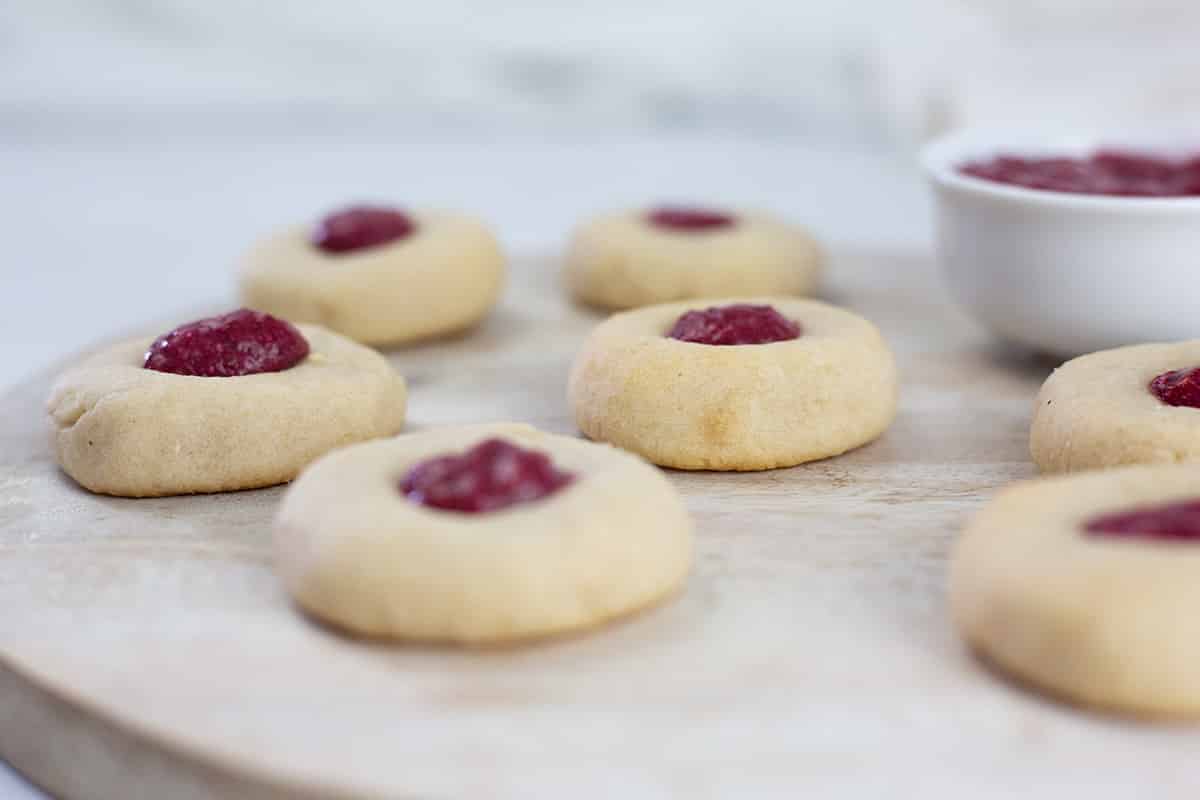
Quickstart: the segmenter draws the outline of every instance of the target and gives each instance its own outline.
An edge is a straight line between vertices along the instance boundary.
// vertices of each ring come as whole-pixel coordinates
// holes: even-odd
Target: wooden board
[[[1049,367],[997,349],[948,305],[927,262],[862,254],[835,262],[831,297],[877,320],[898,352],[903,375],[902,413],[883,440],[844,457],[789,470],[752,474],[671,474],[698,520],[698,559],[687,592],[675,602],[595,634],[518,649],[479,652],[375,645],[341,637],[294,614],[271,572],[268,527],[280,490],[138,501],[96,497],[76,488],[52,465],[42,407],[49,377],[34,379],[0,400],[0,752],[31,779],[68,798],[351,796],[468,798],[819,797],[1043,797],[1195,797],[1200,785],[1200,734],[1187,728],[1140,725],[1078,712],[1014,687],[984,669],[961,649],[948,623],[942,594],[947,548],[965,519],[997,486],[1032,473],[1025,452],[1030,399]],[[596,316],[572,309],[560,298],[553,265],[529,261],[518,270],[503,307],[479,332],[460,340],[398,352],[393,357],[411,382],[411,426],[516,418],[556,431],[572,431],[563,394],[568,361]]]

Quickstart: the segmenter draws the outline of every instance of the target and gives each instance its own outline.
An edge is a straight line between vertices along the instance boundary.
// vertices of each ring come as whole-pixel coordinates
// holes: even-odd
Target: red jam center
[[[195,321],[178,327],[156,339],[145,355],[144,365],[146,369],[183,375],[207,377],[231,377],[286,370],[305,359],[309,352],[309,344],[292,324],[267,314],[247,309],[241,309],[224,315]]]
[[[1189,500],[1159,506],[1135,509],[1094,518],[1086,524],[1085,529],[1088,534],[1136,538],[1144,538],[1174,540],[1200,540],[1200,500]]]
[[[1084,158],[1056,157],[1029,157],[1001,155],[985,160],[972,161],[958,167],[961,173],[987,180],[1030,188],[1061,192],[1122,196],[1167,197],[1200,196],[1200,155],[1177,159],[1130,151],[1100,150]]]
[[[331,253],[344,253],[383,245],[408,236],[416,230],[416,224],[407,214],[393,209],[365,206],[357,206],[338,211],[323,218],[314,229],[311,238],[312,243],[321,250]]]
[[[1180,406],[1200,408],[1200,367],[1190,369],[1167,372],[1157,376],[1149,383],[1149,390],[1164,403],[1171,406]]]
[[[733,215],[723,212],[705,209],[680,207],[661,207],[651,210],[647,215],[648,221],[657,227],[686,232],[700,232],[728,228],[736,224],[736,219]]]
[[[770,305],[733,304],[686,312],[676,322],[666,336],[681,341],[712,345],[743,345],[762,344],[797,339],[801,333],[801,325],[784,317]]]
[[[413,467],[400,484],[401,491],[412,502],[441,509],[469,513],[489,512],[536,500],[553,494],[571,483],[576,477],[571,473],[557,469],[546,454],[522,448],[497,438],[490,438],[463,453],[430,458]]]

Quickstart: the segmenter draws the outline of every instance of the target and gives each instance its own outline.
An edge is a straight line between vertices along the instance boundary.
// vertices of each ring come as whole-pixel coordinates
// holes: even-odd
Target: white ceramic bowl
[[[1138,198],[1073,194],[1028,189],[961,175],[956,168],[964,162],[1000,154],[1085,156],[1099,147],[1116,146],[1167,154],[1200,152],[1200,136],[1048,137],[1008,131],[964,131],[945,136],[924,148],[921,161],[935,191],[938,256],[952,292],[973,316],[1003,339],[1063,357],[1138,342],[1200,338],[1200,198]]]

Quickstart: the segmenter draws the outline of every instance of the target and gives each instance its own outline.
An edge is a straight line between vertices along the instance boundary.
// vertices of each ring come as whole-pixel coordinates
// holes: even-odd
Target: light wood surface
[[[942,594],[947,548],[966,517],[998,486],[1032,473],[1025,451],[1029,404],[1048,367],[997,348],[947,305],[930,266],[921,259],[860,255],[836,259],[829,296],[878,322],[899,354],[903,385],[900,417],[884,439],[844,457],[788,470],[751,474],[671,474],[698,520],[697,566],[685,594],[667,605],[593,634],[511,650],[469,651],[369,644],[324,630],[293,612],[271,572],[268,528],[281,489],[140,501],[98,497],[80,490],[53,467],[42,406],[50,375],[29,381],[0,402],[0,753],[34,781],[67,798],[376,796],[425,798],[876,797],[1195,797],[1200,786],[1200,731],[1127,722],[1076,711],[1015,687],[986,670],[962,649],[949,626]],[[456,422],[514,419],[569,433],[563,385],[569,360],[596,316],[570,308],[560,296],[552,264],[532,261],[519,266],[502,307],[482,329],[463,339],[394,353],[411,386],[411,429]]]

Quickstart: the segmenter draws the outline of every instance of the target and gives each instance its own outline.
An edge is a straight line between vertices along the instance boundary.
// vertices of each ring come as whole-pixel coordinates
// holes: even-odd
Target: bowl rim
[[[927,178],[937,185],[985,196],[1039,206],[1118,211],[1125,213],[1200,212],[1200,196],[1182,197],[1139,197],[1074,193],[1037,189],[1002,183],[960,173],[956,167],[967,160],[996,154],[1001,151],[1032,155],[1083,155],[1100,147],[1111,146],[1193,155],[1200,154],[1200,133],[1195,128],[1178,130],[1127,130],[1098,134],[1023,128],[961,128],[938,136],[921,147],[919,159]]]

